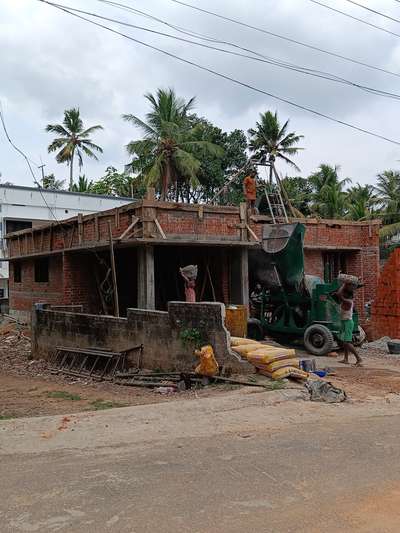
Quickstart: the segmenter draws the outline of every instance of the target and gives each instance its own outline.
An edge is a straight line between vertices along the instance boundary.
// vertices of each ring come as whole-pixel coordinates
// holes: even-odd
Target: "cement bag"
[[[299,368],[299,360],[297,359],[284,359],[286,360],[275,361],[266,365],[265,368],[267,371],[273,374],[276,371],[286,367]]]
[[[273,372],[271,376],[273,380],[281,380],[288,377],[300,379],[307,379],[309,374],[297,368],[291,367],[286,367],[280,369]]]
[[[257,353],[252,352],[247,354],[247,360],[255,366],[263,365],[267,365],[276,361],[289,360],[294,359],[294,354],[286,355],[288,354],[281,354],[277,353],[273,354]]]
[[[195,369],[195,373],[198,374],[211,377],[218,373],[219,369],[219,366],[215,358],[213,349],[211,345],[206,345],[208,346],[204,346],[199,350],[195,350],[195,354],[200,358],[200,363]]]
[[[258,355],[279,355],[281,354],[286,356],[287,357],[295,357],[295,350],[293,349],[288,349],[280,347],[270,346],[266,345],[262,345],[259,347],[255,347],[251,354]]]
[[[248,344],[237,346],[232,347],[233,350],[238,353],[244,357],[246,357],[248,352],[249,353],[255,351],[258,347],[260,348],[263,346],[260,344],[255,345],[257,344],[250,343],[252,344]]]
[[[249,344],[259,344],[259,342],[252,339],[250,339],[238,337],[231,336],[230,343],[232,347],[248,345]]]

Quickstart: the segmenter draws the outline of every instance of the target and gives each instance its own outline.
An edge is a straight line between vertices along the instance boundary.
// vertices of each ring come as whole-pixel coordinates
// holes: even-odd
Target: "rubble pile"
[[[39,361],[30,359],[31,355],[31,344],[30,333],[25,326],[20,324],[16,321],[3,316],[0,326],[0,372],[17,375],[33,375],[38,376],[48,372],[47,367],[47,362],[42,360]]]

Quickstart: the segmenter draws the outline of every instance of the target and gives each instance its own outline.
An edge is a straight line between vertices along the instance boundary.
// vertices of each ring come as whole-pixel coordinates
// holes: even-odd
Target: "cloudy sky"
[[[377,172],[400,165],[400,146],[360,133],[202,71],[83,21],[36,0],[0,0],[0,98],[9,133],[13,140],[38,166],[43,161],[47,173],[53,172],[62,179],[68,176],[67,166],[56,164],[53,154],[46,153],[51,137],[43,130],[48,123],[61,122],[64,109],[78,105],[86,125],[102,124],[105,128],[92,139],[105,149],[99,162],[85,161],[84,172],[91,179],[100,177],[109,164],[121,169],[127,161],[124,147],[129,140],[140,137],[140,133],[120,118],[122,113],[132,113],[144,117],[146,106],[143,94],[161,87],[173,87],[180,96],[197,98],[197,113],[206,117],[225,130],[240,128],[246,130],[254,125],[259,113],[269,109],[277,111],[282,120],[290,117],[290,129],[305,135],[302,144],[304,151],[296,160],[305,176],[323,162],[341,165],[343,177],[347,176],[360,183],[372,183]],[[320,0],[329,5],[397,33],[399,37],[371,28],[305,0],[186,0],[194,5],[392,72],[400,74],[400,24],[371,13],[344,0]],[[276,95],[400,142],[399,101],[370,94],[359,89],[181,42],[140,30],[97,20],[128,35]],[[172,24],[253,50],[266,56],[333,74],[358,83],[400,95],[400,77],[353,64],[193,10],[169,0],[117,0],[121,3],[152,14]],[[62,4],[148,28],[182,36],[164,25],[95,0],[57,0]],[[23,159],[11,148],[0,129],[0,164],[1,180],[21,185],[32,185],[32,178]],[[357,0],[363,4],[400,20],[400,4],[394,0]]]

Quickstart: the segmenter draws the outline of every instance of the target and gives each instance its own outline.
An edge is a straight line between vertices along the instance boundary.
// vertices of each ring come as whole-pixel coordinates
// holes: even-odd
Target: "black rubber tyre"
[[[263,330],[261,323],[258,319],[249,319],[247,325],[247,337],[251,339],[259,341],[264,339],[264,335]]]
[[[304,345],[307,351],[314,355],[319,356],[325,355],[331,351],[335,347],[335,342],[333,334],[326,326],[319,324],[313,324],[307,328],[304,334]]]
[[[362,345],[366,340],[366,334],[362,327],[360,325],[359,327],[359,331],[358,333],[353,335],[353,345],[356,346],[362,346]]]

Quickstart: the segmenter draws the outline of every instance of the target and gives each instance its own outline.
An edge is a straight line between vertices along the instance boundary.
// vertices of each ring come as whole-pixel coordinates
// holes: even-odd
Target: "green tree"
[[[260,119],[256,124],[256,128],[248,130],[249,136],[249,148],[253,155],[253,158],[263,164],[269,163],[270,167],[270,183],[272,183],[273,174],[279,180],[275,171],[275,162],[278,158],[294,168],[298,171],[300,170],[291,158],[297,154],[302,149],[296,145],[304,137],[293,132],[288,132],[289,119],[282,125],[279,121],[277,112],[273,113],[270,111],[260,114]]]
[[[106,169],[105,175],[91,185],[90,190],[92,193],[112,196],[131,197],[142,198],[145,193],[145,185],[136,177],[132,177],[125,173],[121,173],[114,167],[111,166]]]
[[[247,156],[246,152],[247,144],[247,140],[245,134],[242,130],[236,129],[229,133],[214,125],[205,118],[194,115],[190,118],[195,128],[195,132],[197,140],[211,142],[212,144],[220,147],[222,154],[217,155],[201,148],[194,151],[195,156],[200,162],[200,168],[198,174],[199,187],[192,189],[192,196],[194,200],[208,202],[213,199],[216,193],[232,175],[236,173],[246,165],[247,161]],[[227,191],[217,199],[221,202],[237,203],[242,198],[242,186],[240,176],[235,181],[231,183]]]
[[[346,213],[346,200],[347,196],[344,190],[345,185],[352,181],[347,178],[340,180],[338,175],[340,168],[338,165],[333,166],[326,164],[321,164],[317,171],[310,175],[308,179],[312,187],[312,211],[324,218],[342,218]]]
[[[60,190],[64,188],[65,180],[58,180],[56,179],[54,174],[52,173],[47,175],[46,175],[40,180],[41,182],[41,186],[46,189]]]
[[[298,177],[290,177],[286,176],[282,181],[282,185],[284,188],[291,204],[295,208],[304,216],[308,216],[311,212],[310,207],[312,192],[312,188],[311,184],[307,178]]]
[[[101,147],[93,143],[89,136],[95,132],[104,128],[100,125],[96,125],[85,129],[78,108],[74,108],[64,111],[64,119],[62,124],[48,124],[45,131],[57,134],[57,136],[48,147],[48,152],[58,152],[55,159],[59,163],[67,163],[70,169],[69,190],[73,190],[73,169],[75,154],[77,158],[80,170],[83,165],[83,155],[93,159],[98,159],[94,152],[102,153],[103,151]]]
[[[72,187],[72,191],[77,192],[83,193],[87,193],[92,192],[93,182],[88,180],[85,175],[80,175],[78,179],[78,183],[74,183]]]
[[[355,220],[364,220],[371,219],[376,214],[376,210],[375,210],[378,200],[374,192],[374,187],[371,185],[360,185],[358,182],[356,185],[350,188],[347,192],[347,198],[346,200],[348,212],[348,218]]]
[[[149,93],[144,95],[150,106],[150,110],[146,115],[146,122],[131,114],[123,115],[123,119],[142,130],[144,138],[139,140],[131,141],[127,146],[127,150],[133,161],[126,168],[136,175],[147,185],[157,186],[160,191],[162,199],[165,199],[171,185],[174,186],[176,200],[179,194],[183,195],[183,187],[188,183],[197,184],[197,177],[201,164],[194,154],[195,150],[202,149],[216,155],[221,154],[221,148],[208,141],[196,140],[196,128],[189,119],[188,114],[194,105],[194,97],[187,101],[178,97],[172,89],[158,89],[155,96]]]
[[[377,195],[379,205],[380,205],[383,210],[383,220],[384,224],[392,224],[400,221],[400,172],[392,170],[387,170],[377,175],[377,184],[374,188]]]

